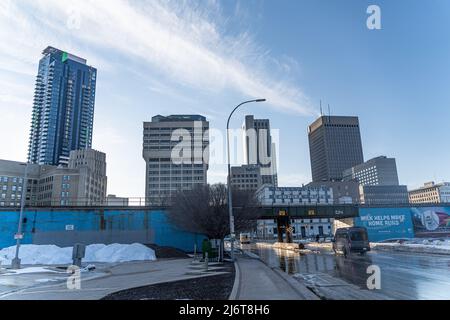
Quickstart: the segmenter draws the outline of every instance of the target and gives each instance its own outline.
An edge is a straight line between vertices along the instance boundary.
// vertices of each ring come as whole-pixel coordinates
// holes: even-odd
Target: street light
[[[229,220],[230,224],[231,246],[231,258],[233,262],[235,259],[234,252],[234,248],[235,234],[233,210],[232,201],[231,178],[231,167],[230,146],[229,125],[232,116],[238,108],[239,109],[243,104],[254,103],[265,102],[267,99],[258,99],[254,100],[246,101],[234,108],[228,118],[227,125],[227,142],[228,164],[228,198]]]
[[[19,217],[18,230],[17,234],[15,235],[16,243],[16,248],[15,257],[12,261],[12,269],[20,269],[21,267],[21,260],[19,257],[20,242],[22,237],[23,237],[22,232],[23,214],[25,203],[27,191],[28,173],[28,163],[24,164],[25,167],[24,180],[24,181],[22,185],[21,206],[20,213]]]

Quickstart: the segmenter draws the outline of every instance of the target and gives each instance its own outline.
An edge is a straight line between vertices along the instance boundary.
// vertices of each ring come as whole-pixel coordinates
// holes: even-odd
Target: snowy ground
[[[86,247],[86,253],[83,262],[113,263],[135,261],[141,261],[156,260],[155,251],[141,244],[136,243],[131,245],[115,244],[108,245],[100,244],[94,244]],[[72,247],[62,248],[52,245],[21,245],[19,256],[23,265],[68,265],[72,263]],[[15,246],[0,250],[0,262],[2,266],[11,265],[11,260],[15,257]]]
[[[417,239],[403,240],[396,240],[388,241],[380,243],[371,243],[371,247],[376,250],[383,250],[402,251],[415,252],[437,254],[450,254],[450,238],[434,239],[427,239],[415,238]]]

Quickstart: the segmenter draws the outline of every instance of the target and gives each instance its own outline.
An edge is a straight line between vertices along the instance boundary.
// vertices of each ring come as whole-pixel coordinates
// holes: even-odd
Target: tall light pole
[[[229,126],[232,115],[243,105],[250,103],[265,102],[267,99],[257,99],[243,102],[233,109],[228,118],[227,125],[227,151],[228,157],[227,155],[228,163],[228,199],[229,219],[230,225],[231,247],[231,258],[233,262],[235,260],[234,251],[235,232],[234,223],[233,208],[232,199],[231,176],[231,167],[230,144]]]
[[[16,244],[16,248],[15,257],[12,261],[12,268],[15,269],[20,269],[21,267],[21,260],[19,257],[19,253],[21,238],[23,237],[22,233],[23,215],[25,204],[27,191],[28,173],[28,163],[26,163],[25,166],[24,180],[22,185],[21,204],[19,219],[18,227],[18,231],[16,235],[15,234]]]

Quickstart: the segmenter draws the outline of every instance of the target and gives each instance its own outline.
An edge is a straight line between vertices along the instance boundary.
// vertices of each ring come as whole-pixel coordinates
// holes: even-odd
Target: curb
[[[235,270],[235,278],[232,291],[230,295],[228,300],[237,300],[238,295],[239,291],[240,283],[240,270],[238,265],[236,261],[234,262]]]
[[[306,300],[321,300],[319,296],[318,296],[310,290],[304,285],[299,282],[278,268],[270,267],[273,271],[287,283],[288,283],[290,287]]]

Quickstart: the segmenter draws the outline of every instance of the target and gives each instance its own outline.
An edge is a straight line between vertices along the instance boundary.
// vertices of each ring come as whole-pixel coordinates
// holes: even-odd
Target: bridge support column
[[[282,222],[279,216],[277,219],[277,235],[278,241],[276,241],[280,243],[284,242],[283,239],[283,229]]]
[[[287,212],[283,210],[278,213],[277,222],[278,242],[281,243],[293,243],[293,239],[290,224],[290,218]],[[286,233],[286,237],[282,236]]]

